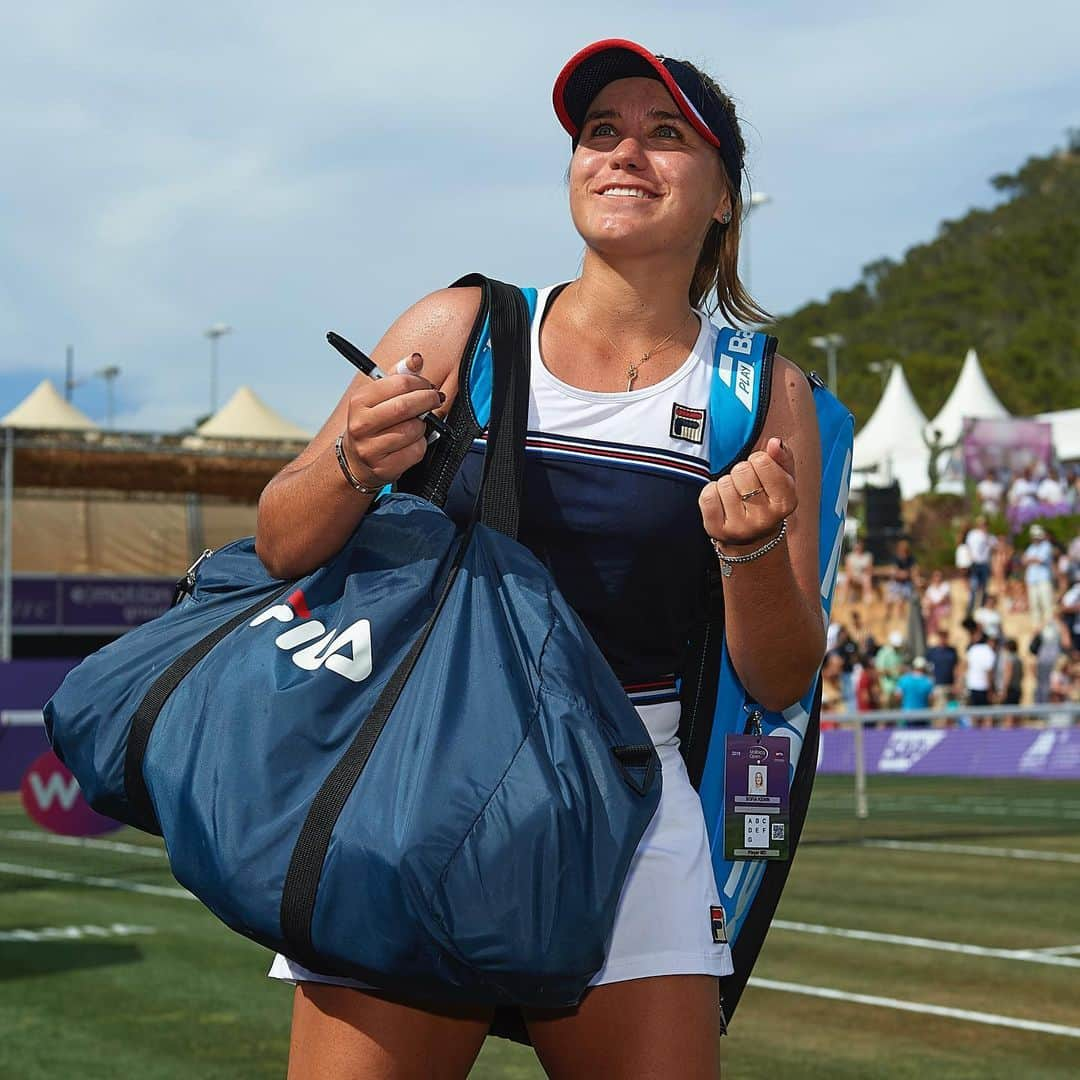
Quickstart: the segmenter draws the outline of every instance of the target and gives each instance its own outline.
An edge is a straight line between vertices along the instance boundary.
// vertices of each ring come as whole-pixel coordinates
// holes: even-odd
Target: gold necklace
[[[640,359],[635,362],[627,362],[627,383],[626,392],[630,392],[639,370],[649,359],[673,338],[683,327],[693,313],[693,309],[690,309],[685,317],[676,328],[658,343],[643,354]],[[617,355],[622,355],[619,347],[609,336],[602,326],[595,324]],[[588,318],[588,314],[581,302],[579,289],[574,291],[577,305],[584,315]]]

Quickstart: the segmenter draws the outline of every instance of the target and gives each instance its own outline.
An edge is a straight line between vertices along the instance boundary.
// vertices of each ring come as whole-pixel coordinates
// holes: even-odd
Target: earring
[[[721,223],[725,225],[730,223],[732,216],[731,211],[725,211],[720,219]]]

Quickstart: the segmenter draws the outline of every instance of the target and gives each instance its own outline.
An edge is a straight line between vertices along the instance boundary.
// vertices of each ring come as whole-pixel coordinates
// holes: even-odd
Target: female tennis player
[[[752,453],[718,481],[709,480],[706,433],[715,327],[709,309],[733,322],[758,323],[768,319],[740,283],[737,270],[744,147],[732,101],[706,74],[626,41],[604,41],[580,51],[564,68],[555,85],[555,112],[573,140],[569,187],[570,216],[586,247],[580,278],[540,290],[532,330],[529,440],[520,539],[546,563],[636,703],[663,765],[663,795],[624,882],[606,961],[576,1009],[525,1014],[529,1037],[551,1077],[712,1079],[719,1074],[719,977],[732,971],[729,946],[715,940],[707,913],[719,903],[702,811],[678,750],[679,705],[675,686],[700,583],[703,528],[722,557],[745,556],[723,580],[727,648],[743,685],[768,709],[783,709],[805,694],[824,652],[817,555],[820,454],[811,390],[798,367],[776,356],[764,424]],[[372,352],[389,377],[374,382],[358,374],[312,443],[266,487],[259,506],[257,551],[273,574],[288,579],[311,571],[341,549],[381,486],[398,478],[425,455],[424,411],[448,411],[458,393],[458,364],[479,308],[479,289],[459,288],[429,294],[399,317]],[[292,1080],[466,1076],[493,1018],[485,1008],[420,1008],[353,981],[320,976],[279,955],[270,974],[296,983],[289,1074]],[[445,509],[467,519],[472,499],[456,480]],[[357,490],[336,456],[339,435],[347,467],[364,490]]]

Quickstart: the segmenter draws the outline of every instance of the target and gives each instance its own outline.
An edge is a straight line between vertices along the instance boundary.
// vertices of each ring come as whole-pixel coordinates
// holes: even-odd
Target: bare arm
[[[284,580],[310,572],[339,551],[365,513],[373,498],[358,492],[348,484],[337,462],[334,443],[345,432],[344,450],[351,469],[366,487],[392,482],[425,456],[425,425],[416,417],[431,409],[446,414],[456,396],[458,364],[480,305],[479,288],[446,289],[426,296],[398,318],[370,354],[388,377],[377,382],[358,372],[322,428],[303,451],[271,480],[259,499],[255,549],[270,573]],[[417,352],[423,362],[412,361],[408,374],[391,374],[400,360]]]
[[[818,568],[818,510],[820,498],[820,446],[812,395],[805,376],[797,366],[777,355],[766,422],[756,447],[746,462],[736,465],[729,476],[705,487],[700,502],[706,532],[719,540],[726,555],[752,552],[777,533],[783,517],[789,522],[786,540],[755,561],[733,567],[731,576],[724,578],[725,635],[732,662],[748,693],[768,710],[780,710],[797,701],[809,687],[826,651]],[[745,501],[740,496],[757,488],[766,490]]]

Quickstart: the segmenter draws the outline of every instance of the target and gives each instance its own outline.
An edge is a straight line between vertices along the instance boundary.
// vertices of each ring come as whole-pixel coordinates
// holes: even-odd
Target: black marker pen
[[[373,379],[382,379],[387,376],[367,355],[346,339],[331,330],[326,336],[329,343],[357,368]],[[442,419],[430,412],[426,412],[418,417],[427,425],[427,440],[429,445],[442,435],[449,435],[449,428]]]

